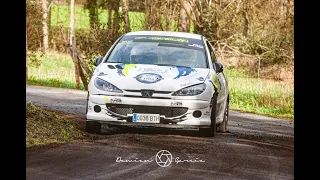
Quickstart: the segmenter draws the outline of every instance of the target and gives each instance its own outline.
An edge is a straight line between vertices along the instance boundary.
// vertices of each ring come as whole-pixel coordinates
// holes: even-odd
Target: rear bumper
[[[96,121],[112,123],[117,123],[117,125],[121,125],[136,126],[138,125],[136,122],[132,123],[132,113],[141,113],[160,114],[160,123],[154,124],[156,123],[145,124],[147,123],[139,123],[139,125],[154,127],[164,127],[170,128],[170,126],[175,125],[177,128],[191,126],[210,126],[211,122],[210,118],[211,110],[210,104],[208,101],[196,100],[182,100],[166,99],[144,98],[139,98],[116,96],[94,95],[89,95],[88,106],[87,119],[91,121],[97,120]],[[116,111],[111,108],[109,108],[113,106],[119,108],[119,110],[124,109],[123,107],[132,107],[131,111],[126,110],[125,112],[119,112],[117,109]],[[194,117],[193,112],[195,111],[201,111],[201,117]],[[98,112],[94,110],[96,105],[102,110]],[[147,108],[148,109],[153,112],[148,112]],[[171,113],[168,111],[176,111]]]

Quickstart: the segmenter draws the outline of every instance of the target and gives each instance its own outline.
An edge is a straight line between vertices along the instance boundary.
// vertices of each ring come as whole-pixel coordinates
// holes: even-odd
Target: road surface
[[[158,131],[147,129],[131,129],[126,133],[118,133],[104,136],[95,140],[40,148],[27,148],[26,157],[26,177],[31,180],[44,179],[164,179],[219,179],[294,179],[294,125],[288,120],[278,119],[230,110],[229,121],[229,133],[217,134],[214,138],[198,136],[191,131]],[[87,92],[83,91],[35,86],[26,86],[26,101],[55,110],[59,110],[80,115],[84,120],[85,114],[85,101]]]

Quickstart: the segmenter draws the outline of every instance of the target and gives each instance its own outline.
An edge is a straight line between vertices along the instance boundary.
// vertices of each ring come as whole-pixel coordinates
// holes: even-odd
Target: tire
[[[200,128],[199,130],[200,134],[205,136],[214,137],[216,133],[216,110],[217,96],[215,93],[212,100],[211,114],[210,119],[211,117],[211,123],[210,128]]]
[[[101,132],[101,124],[97,121],[86,121],[86,126],[85,131],[89,133],[93,133],[100,134]]]
[[[227,131],[228,120],[229,110],[229,101],[227,100],[226,104],[226,108],[225,108],[223,121],[217,126],[217,132],[222,133],[226,133]]]

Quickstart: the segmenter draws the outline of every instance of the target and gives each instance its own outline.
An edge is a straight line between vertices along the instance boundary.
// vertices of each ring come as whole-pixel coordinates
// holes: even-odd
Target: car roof
[[[202,36],[198,34],[189,33],[185,32],[181,32],[165,31],[137,31],[133,32],[130,32],[125,35],[151,35],[164,36],[168,36],[181,37],[186,38],[197,39],[201,40],[203,38],[201,38]]]

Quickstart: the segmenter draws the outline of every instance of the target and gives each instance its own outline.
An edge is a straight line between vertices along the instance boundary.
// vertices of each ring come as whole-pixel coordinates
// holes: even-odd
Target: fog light
[[[197,110],[193,112],[193,116],[197,118],[201,117],[202,113],[201,111]]]
[[[101,107],[99,105],[95,105],[94,107],[94,111],[97,113],[101,112]]]

